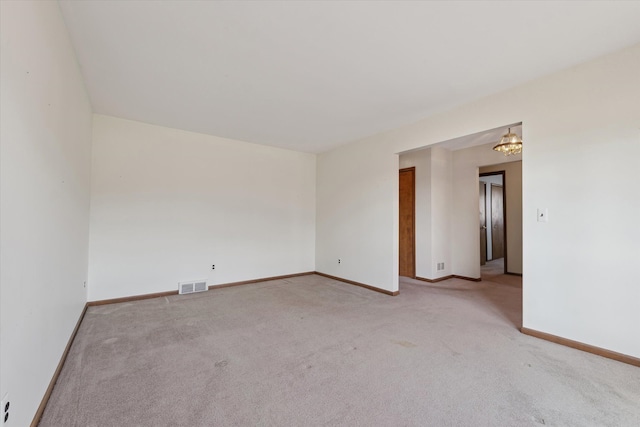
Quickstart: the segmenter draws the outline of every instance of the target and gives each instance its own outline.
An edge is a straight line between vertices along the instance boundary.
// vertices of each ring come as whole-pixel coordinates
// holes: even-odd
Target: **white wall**
[[[451,275],[451,214],[452,192],[452,151],[442,147],[433,147],[400,154],[400,168],[416,166],[416,274],[417,278],[435,279],[446,276]],[[444,270],[437,270],[437,263],[444,263]]]
[[[93,137],[92,199],[89,274],[89,301],[172,290],[177,290],[178,281],[206,278],[212,285],[315,270],[315,155],[268,147],[99,115],[95,115]]]
[[[323,154],[318,158],[317,169],[316,264],[316,271],[363,283],[393,292],[398,290],[398,214],[399,156],[357,142]],[[393,200],[384,197],[390,194],[395,196]],[[336,263],[338,259],[342,260],[341,264]]]
[[[317,269],[388,290],[397,290],[397,153],[512,123],[523,122],[523,229],[524,255],[523,326],[638,357],[640,353],[640,316],[637,306],[640,296],[635,265],[640,257],[640,196],[637,190],[640,183],[639,157],[640,94],[640,44],[627,49],[428,118],[415,124],[360,140],[320,155],[318,161]],[[469,178],[475,199],[470,208],[476,241],[471,245],[478,249],[477,216],[477,168]],[[458,270],[455,261],[452,273],[477,277],[479,270],[476,254],[453,252],[454,259],[472,257],[478,268],[474,271]],[[339,255],[357,267],[342,270],[328,261]],[[548,207],[550,222],[536,223],[536,207]],[[588,175],[596,172],[606,179],[590,180]],[[462,220],[454,206],[454,224]],[[456,165],[461,159],[454,157],[454,178]]]
[[[440,147],[432,147],[432,156],[431,170],[432,178],[432,222],[431,226],[432,232],[432,251],[433,257],[431,261],[432,275],[425,277],[431,279],[435,279],[447,276],[453,273],[453,255],[452,251],[455,243],[452,238],[453,180],[453,154],[450,150]],[[436,263],[444,263],[444,270],[437,271]]]
[[[431,230],[431,149],[426,149],[399,155],[399,168],[415,167],[415,240],[416,276],[421,277],[432,277]]]
[[[89,227],[91,108],[74,55],[56,2],[0,2],[1,59],[0,204],[1,301],[0,332],[0,394],[9,393],[11,398],[10,425],[18,427],[29,425],[45,392],[86,300],[87,255]]]

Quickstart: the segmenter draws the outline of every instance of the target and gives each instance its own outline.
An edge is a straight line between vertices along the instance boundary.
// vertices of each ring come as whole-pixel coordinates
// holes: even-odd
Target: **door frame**
[[[398,176],[404,172],[412,172],[413,174],[412,189],[413,187],[413,200],[412,209],[413,215],[412,228],[412,234],[413,238],[411,244],[412,242],[412,248],[413,260],[412,264],[413,268],[412,274],[410,277],[416,279],[416,239],[415,228],[416,218],[415,209],[416,199],[415,182],[416,168],[414,165],[413,167],[401,168],[398,172]],[[398,223],[398,228],[400,225]]]
[[[479,181],[479,189],[482,193],[481,200],[482,201],[480,213],[484,215],[484,224],[480,223],[480,241],[482,245],[483,238],[484,236],[484,249],[481,244],[480,255],[480,266],[485,265],[488,260],[487,257],[487,239],[488,235],[487,230],[487,223],[486,200],[486,187],[487,182]],[[484,257],[482,256],[484,252]]]
[[[506,174],[506,170],[491,172],[479,173],[479,177],[488,176],[502,175],[503,199],[503,224],[504,229],[503,234],[504,261],[504,274],[508,274],[507,271],[508,262],[507,229],[507,195]]]

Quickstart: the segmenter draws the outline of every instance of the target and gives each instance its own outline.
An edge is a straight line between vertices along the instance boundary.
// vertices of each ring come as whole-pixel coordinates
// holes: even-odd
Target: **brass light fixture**
[[[521,138],[516,134],[511,132],[509,127],[508,134],[503,135],[499,143],[493,147],[493,150],[503,153],[506,156],[522,153],[522,148],[523,142]]]

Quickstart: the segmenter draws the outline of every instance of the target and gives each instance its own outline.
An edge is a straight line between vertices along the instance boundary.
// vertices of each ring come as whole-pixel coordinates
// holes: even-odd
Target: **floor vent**
[[[179,282],[179,294],[187,294],[191,293],[207,291],[208,287],[206,281],[207,280],[197,280],[199,281]]]

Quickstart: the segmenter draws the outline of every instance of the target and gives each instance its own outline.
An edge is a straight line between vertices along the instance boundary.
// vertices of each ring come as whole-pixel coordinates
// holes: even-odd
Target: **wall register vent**
[[[187,294],[206,291],[209,289],[207,285],[206,280],[197,280],[199,281],[179,282],[179,294]]]

